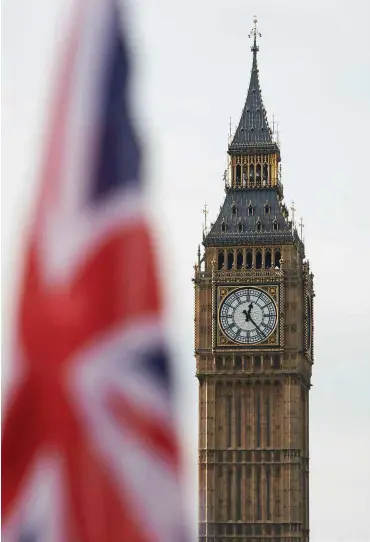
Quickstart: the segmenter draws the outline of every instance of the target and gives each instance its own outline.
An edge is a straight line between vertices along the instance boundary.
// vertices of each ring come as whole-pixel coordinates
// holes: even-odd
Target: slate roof
[[[277,144],[273,141],[272,132],[269,126],[265,109],[263,103],[259,81],[257,58],[258,47],[255,42],[252,48],[253,54],[253,58],[250,82],[247,96],[239,124],[229,147],[230,154],[244,152],[250,150],[254,152],[270,152],[279,152]]]
[[[276,189],[272,188],[258,189],[229,189],[222,207],[215,222],[204,239],[204,246],[252,245],[277,244],[289,244],[295,241],[299,243],[303,250],[303,245],[296,232],[292,232],[291,223],[287,220],[288,212],[281,203]],[[250,204],[253,210],[253,214],[248,213]],[[267,203],[269,210],[268,214],[264,211]],[[258,221],[261,225],[259,232],[257,226]],[[273,226],[277,223],[277,229]]]

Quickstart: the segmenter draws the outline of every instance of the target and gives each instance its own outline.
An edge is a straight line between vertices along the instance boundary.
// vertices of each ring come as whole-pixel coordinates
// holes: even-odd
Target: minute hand
[[[256,329],[260,334],[263,337],[264,336],[263,333],[259,327],[254,321],[250,315],[249,318],[252,323],[256,328]]]

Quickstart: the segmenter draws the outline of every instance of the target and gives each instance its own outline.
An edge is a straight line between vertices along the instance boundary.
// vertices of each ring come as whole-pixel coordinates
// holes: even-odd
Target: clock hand
[[[244,315],[245,313],[246,318],[246,322],[248,322],[250,318],[250,313],[245,310],[241,311],[243,312]]]
[[[263,333],[259,327],[254,321],[250,315],[249,318],[250,320],[256,328],[257,332],[261,333],[260,334],[260,336],[264,337]]]
[[[250,319],[250,315],[252,308],[253,310],[253,305],[251,302],[248,307],[248,312],[245,310],[241,311],[243,312],[243,315],[244,313],[246,317],[246,321],[247,323]]]

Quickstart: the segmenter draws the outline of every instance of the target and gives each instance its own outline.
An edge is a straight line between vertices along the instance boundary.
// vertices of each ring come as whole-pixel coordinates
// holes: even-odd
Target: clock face
[[[255,288],[243,288],[232,292],[226,297],[221,304],[219,313],[220,323],[223,331],[228,338],[237,343],[249,345],[257,344],[266,340],[273,332],[275,328],[277,320],[277,307],[272,297],[266,291]]]

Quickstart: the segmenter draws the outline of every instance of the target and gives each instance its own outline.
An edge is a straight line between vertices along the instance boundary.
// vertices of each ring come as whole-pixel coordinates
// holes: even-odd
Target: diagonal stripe
[[[1,496],[2,517],[6,518],[11,511],[28,468],[34,457],[39,446],[42,441],[42,431],[38,422],[38,403],[37,398],[40,393],[40,389],[35,387],[28,378],[22,385],[17,394],[12,397],[8,406],[3,424],[3,428],[1,450],[1,466],[2,473]]]
[[[28,359],[32,360],[34,367],[52,372],[57,365],[65,364],[75,351],[80,348],[96,334],[121,322],[126,322],[140,315],[157,313],[159,309],[159,300],[155,281],[154,264],[152,260],[147,229],[139,226],[121,232],[106,242],[97,253],[93,255],[72,284],[64,285],[57,285],[53,288],[45,288],[39,276],[38,265],[35,254],[31,260],[23,297],[21,319],[22,336],[26,339],[24,345]],[[140,260],[139,269],[135,263]]]
[[[144,447],[152,448],[152,452],[160,456],[172,467],[178,467],[179,463],[179,452],[177,444],[173,438],[173,428],[162,420],[161,422],[153,418],[148,411],[141,410],[132,406],[130,402],[123,395],[114,395],[111,393],[106,399],[106,406],[118,419],[126,429],[135,433],[136,438],[140,441]]]
[[[82,0],[69,43],[59,85],[42,177],[42,189],[34,231],[31,238],[19,312],[18,342],[25,364],[26,381],[12,398],[5,418],[2,447],[2,508],[9,532],[25,535],[23,542],[33,542],[32,535],[39,535],[40,541],[105,542],[116,540],[131,542],[176,542],[182,537],[183,515],[179,477],[179,450],[174,429],[171,405],[172,382],[162,329],[160,295],[149,229],[145,221],[141,203],[140,151],[131,122],[128,98],[129,60],[124,38],[119,32],[117,0]],[[29,493],[27,487],[38,459],[41,465]],[[119,331],[122,336],[106,348],[105,338]],[[44,483],[42,507],[37,492]],[[44,468],[50,458],[55,460],[50,469]],[[142,336],[149,329],[152,335]]]

